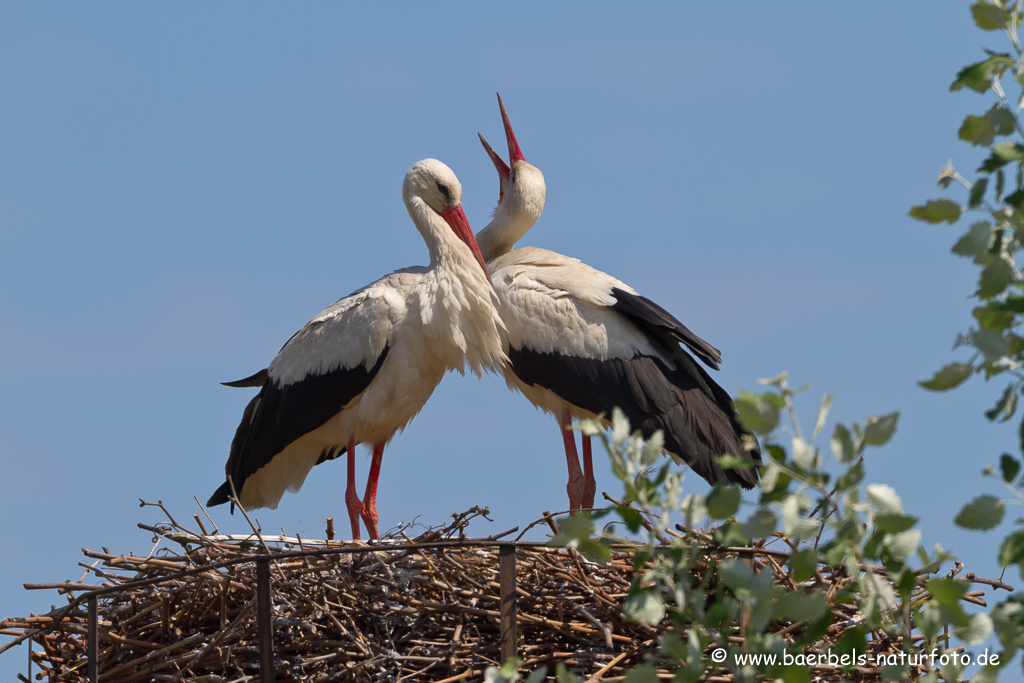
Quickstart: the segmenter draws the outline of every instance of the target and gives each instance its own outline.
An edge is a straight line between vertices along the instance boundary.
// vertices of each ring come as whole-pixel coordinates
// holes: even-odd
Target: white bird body
[[[498,308],[508,330],[509,346],[514,349],[528,348],[536,352],[599,360],[611,358],[631,358],[639,354],[659,357],[670,367],[674,367],[673,361],[652,345],[650,339],[612,307],[617,302],[611,292],[613,288],[636,294],[627,284],[574,258],[536,247],[523,247],[488,260],[499,302]],[[574,419],[596,419],[597,414],[566,401],[543,386],[525,384],[510,366],[505,366],[503,375],[510,387],[519,391],[536,406],[558,417],[567,410]]]
[[[502,318],[507,326],[509,363],[504,369],[505,382],[541,409],[554,415],[562,428],[570,479],[568,487],[571,508],[591,507],[595,490],[589,438],[583,437],[584,467],[581,471],[573,435],[564,431],[573,419],[609,417],[613,406],[623,409],[633,426],[649,437],[657,430],[664,431],[666,451],[678,462],[685,462],[707,481],[729,481],[751,488],[758,478],[755,470],[724,470],[714,459],[727,452],[737,457],[760,461],[757,443],[736,422],[730,397],[686,351],[717,370],[720,352],[686,328],[668,312],[621,281],[574,258],[536,247],[513,248],[543,213],[547,187],[541,171],[524,160],[499,95],[510,159],[509,166],[481,139],[499,174],[501,190],[492,221],[476,236],[492,276]]]
[[[506,363],[504,327],[496,308],[497,299],[471,232],[462,236],[445,215],[453,211],[466,221],[461,209],[461,186],[448,167],[434,160],[419,161],[407,174],[403,193],[408,209],[431,254],[430,266],[401,269],[343,298],[314,317],[285,344],[266,370],[232,385],[263,387],[246,409],[232,445],[226,472],[233,480],[242,506],[276,508],[285,490],[298,491],[314,465],[348,451],[351,474],[354,443],[373,443],[375,466],[379,467],[379,450],[419,412],[448,369],[464,373],[466,365],[479,377],[484,369],[497,372]],[[231,489],[225,483],[211,499],[211,504],[226,502]],[[372,504],[376,490],[375,469],[371,469],[372,496],[366,495]],[[358,538],[358,522],[353,520],[354,533]],[[377,535],[375,518],[370,537]]]

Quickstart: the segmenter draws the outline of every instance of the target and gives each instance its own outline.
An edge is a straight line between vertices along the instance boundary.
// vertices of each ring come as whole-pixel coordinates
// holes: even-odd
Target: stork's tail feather
[[[226,480],[213,494],[207,502],[207,507],[211,507],[223,504],[229,502],[231,494],[231,489],[229,484]]]
[[[697,474],[710,483],[732,483],[749,490],[756,485],[759,477],[757,467],[724,469],[717,461],[720,456],[727,453],[737,458],[755,463],[761,463],[760,450],[755,437],[740,426],[730,397],[699,365],[693,364],[688,373],[682,369],[670,370],[658,360],[643,356],[629,362],[628,372],[631,376],[630,387],[645,388],[642,392],[632,391],[634,400],[623,410],[634,428],[640,429],[645,438],[650,438],[658,429],[663,432],[665,449],[678,461],[684,462]],[[699,375],[699,382],[690,374],[694,369]]]
[[[761,452],[755,436],[739,426],[731,399],[718,385],[706,378],[715,395],[710,395],[696,388],[680,391],[682,400],[670,410],[658,415],[642,428],[645,434],[661,428],[664,432],[666,449],[678,455],[700,476],[711,483],[728,482],[750,490],[759,480],[758,467],[724,469],[717,461],[720,456],[727,453],[737,458],[757,464],[761,463]]]
[[[263,369],[246,378],[240,380],[229,382],[223,382],[222,385],[236,388],[261,387],[267,382],[269,376],[267,369]]]

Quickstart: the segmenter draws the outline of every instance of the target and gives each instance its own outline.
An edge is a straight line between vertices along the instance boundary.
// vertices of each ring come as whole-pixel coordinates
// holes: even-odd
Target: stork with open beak
[[[563,437],[569,476],[567,488],[571,509],[592,508],[596,491],[590,437],[582,436],[583,470],[571,429],[572,420],[608,416],[617,405],[646,439],[659,429],[664,433],[664,449],[678,462],[683,462],[710,483],[729,482],[751,489],[758,480],[757,468],[725,469],[715,459],[726,453],[758,464],[762,460],[756,439],[737,423],[731,398],[692,357],[717,370],[722,357],[718,350],[696,335],[663,308],[615,278],[570,257],[535,247],[513,248],[544,211],[546,187],[542,172],[525,160],[499,94],[498,98],[509,152],[508,164],[479,136],[501,179],[499,199],[491,222],[477,234],[477,240],[492,276],[501,315],[508,330],[506,382],[538,407],[555,416]]]
[[[463,373],[466,363],[478,377],[484,368],[496,372],[505,364],[504,333],[488,271],[461,205],[462,188],[454,173],[442,162],[429,158],[415,164],[404,177],[403,198],[411,218],[427,244],[430,265],[402,269],[360,289],[322,311],[291,337],[266,369],[228,386],[259,387],[259,394],[248,403],[233,440],[225,470],[227,479],[207,502],[212,506],[231,501],[232,483],[238,502],[247,508],[276,508],[285,490],[299,491],[312,466],[348,453],[346,499],[354,540],[360,537],[359,520],[361,516],[371,539],[378,538],[376,494],[384,445],[420,411],[448,369]],[[360,501],[355,488],[355,444],[372,443],[372,459],[364,498]]]

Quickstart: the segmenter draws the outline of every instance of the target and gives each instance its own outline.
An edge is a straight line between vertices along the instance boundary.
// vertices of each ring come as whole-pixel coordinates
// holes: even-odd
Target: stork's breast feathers
[[[439,269],[427,274],[418,288],[409,315],[421,324],[416,331],[419,343],[429,345],[430,352],[444,364],[445,369],[463,372],[466,362],[478,377],[484,369],[499,372],[507,361],[504,351],[505,343],[505,326],[498,312],[496,293],[478,265],[473,264],[473,270],[460,274]]]

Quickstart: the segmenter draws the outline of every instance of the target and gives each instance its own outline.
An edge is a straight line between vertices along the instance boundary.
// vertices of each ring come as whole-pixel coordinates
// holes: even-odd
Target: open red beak
[[[482,134],[478,133],[479,138],[496,169],[502,182],[509,177],[511,169],[493,149],[484,138]]]
[[[491,277],[485,261],[463,209],[461,205],[448,208],[439,213],[459,238],[470,248],[485,273],[490,283]]]
[[[516,139],[499,92],[497,95],[504,126],[509,153],[509,160],[508,164],[497,154],[479,132],[478,136],[499,175],[501,186],[498,203],[501,204],[504,194],[503,182],[510,177],[512,165],[519,161],[526,161]]]
[[[526,161],[524,157],[514,134],[503,102],[499,92],[497,96],[505,130],[509,153],[509,166],[513,166],[516,161]]]

